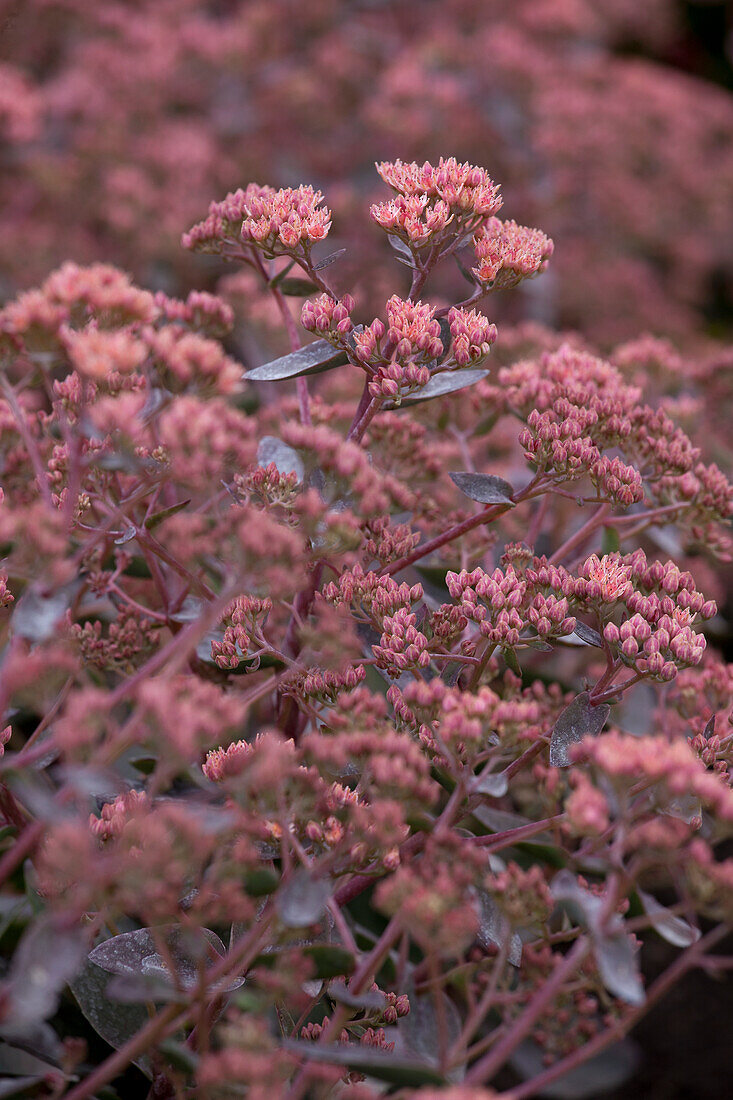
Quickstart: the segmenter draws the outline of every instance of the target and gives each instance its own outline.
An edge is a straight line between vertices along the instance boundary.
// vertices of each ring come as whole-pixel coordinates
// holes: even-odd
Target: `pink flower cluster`
[[[92,813],[89,817],[89,827],[93,835],[101,841],[105,841],[119,836],[122,832],[131,816],[147,808],[150,803],[148,795],[143,791],[133,789],[118,796],[112,802],[103,804],[99,818]]]
[[[428,651],[428,639],[416,626],[416,615],[404,607],[396,609],[393,615],[386,615],[383,620],[383,631],[379,645],[372,646],[378,667],[386,668],[392,676],[396,677],[406,670],[412,668],[425,668],[430,662],[430,655]]]
[[[584,740],[580,747],[574,750],[577,758],[594,764],[607,776],[627,784],[635,782],[641,777],[661,786],[666,794],[666,800],[691,796],[696,797],[722,821],[729,825],[733,823],[733,790],[717,773],[709,771],[698,757],[689,742],[682,739],[669,740],[662,734],[640,738],[612,731],[601,738]]]
[[[481,285],[495,289],[505,289],[515,286],[524,278],[531,277],[545,270],[554,250],[554,243],[541,230],[518,225],[514,220],[503,221],[493,216],[475,234],[473,240],[477,264],[471,271]]]
[[[705,637],[691,628],[696,618],[711,619],[716,613],[716,605],[697,590],[691,574],[682,572],[673,561],[648,563],[642,550],[621,558],[617,554],[599,559],[594,555],[586,561],[574,585],[575,597],[584,605],[605,604],[612,608],[621,603],[626,614],[618,624],[611,610],[603,630],[605,640],[630,665],[645,675],[663,680],[674,679],[679,669],[700,663],[706,646]]]
[[[502,204],[498,185],[493,182],[486,170],[466,163],[460,163],[454,158],[440,158],[437,167],[426,161],[421,166],[417,162],[405,163],[400,160],[379,163],[375,166],[380,176],[393,190],[404,196],[426,195],[428,199],[441,200],[454,212],[463,216],[476,216],[483,219],[496,213]]]
[[[554,402],[553,408],[540,412],[535,409],[529,414],[526,427],[520,433],[519,442],[525,449],[525,456],[542,472],[562,482],[572,481],[586,474],[597,490],[599,497],[627,507],[643,499],[644,493],[641,476],[635,468],[622,462],[616,455],[613,459],[603,454],[594,442],[592,433],[599,419],[596,409],[572,405],[563,397]]]
[[[268,188],[247,196],[242,205],[245,214],[241,231],[242,240],[262,249],[266,255],[290,254],[301,249],[307,253],[314,242],[324,239],[327,235],[331,224],[331,213],[327,207],[321,207],[324,195],[307,184],[294,188],[286,188],[275,191]]]
[[[452,343],[451,354],[458,366],[463,367],[481,362],[487,357],[498,334],[496,326],[489,322],[479,311],[452,307],[448,314]]]
[[[208,253],[218,253],[223,251],[225,245],[235,243],[241,238],[242,224],[248,214],[249,204],[253,199],[272,195],[275,191],[267,185],[263,187],[255,183],[249,183],[246,188],[230,192],[223,200],[210,202],[207,218],[198,223],[182,236],[181,243],[185,249]]]
[[[371,206],[370,213],[373,220],[385,230],[403,240],[410,246],[418,250],[429,245],[433,245],[441,239],[454,216],[448,203],[441,199],[431,202],[429,194],[413,194],[405,196],[400,194],[393,199]]]
[[[245,595],[236,598],[226,611],[222,621],[226,624],[222,639],[211,641],[211,657],[220,669],[236,669],[247,655],[251,642],[251,634],[260,631],[272,608],[272,601],[268,598],[261,598]]]
[[[451,596],[458,601],[462,612],[469,620],[477,623],[481,634],[492,644],[506,648],[513,648],[520,644],[520,637],[530,626],[539,638],[558,637],[572,633],[575,628],[575,619],[570,615],[565,580],[557,570],[539,570],[533,584],[509,566],[505,569],[497,568],[490,575],[480,567],[471,571],[451,572],[446,573],[446,583]],[[546,588],[547,592],[537,591],[539,586]]]
[[[309,300],[304,303],[301,313],[301,323],[306,330],[317,334],[337,345],[343,344],[345,337],[351,333],[354,327],[350,315],[355,306],[354,300],[348,293],[339,300],[324,292],[313,300]]]
[[[423,595],[423,588],[419,583],[411,586],[404,582],[398,583],[389,575],[380,576],[373,572],[365,570],[358,564],[350,570],[346,570],[340,574],[337,582],[330,582],[322,588],[322,597],[337,606],[342,604],[363,610],[368,620],[373,621],[381,627],[385,617],[394,615],[400,609],[409,610],[411,604],[420,600]]]

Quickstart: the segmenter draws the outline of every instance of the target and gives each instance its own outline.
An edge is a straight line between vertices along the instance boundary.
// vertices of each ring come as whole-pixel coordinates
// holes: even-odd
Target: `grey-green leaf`
[[[277,910],[283,924],[291,928],[307,928],[318,922],[324,914],[326,905],[331,893],[329,881],[318,877],[304,867],[297,869],[279,890],[277,898]]]
[[[142,928],[113,937],[96,946],[89,956],[90,962],[115,975],[144,974],[170,983],[172,977],[160,952],[152,929]],[[217,963],[227,953],[224,945],[216,933],[208,929],[199,929],[200,933],[173,924],[154,929],[156,935],[164,938],[176,969],[175,979],[185,988],[194,988],[199,982],[199,966],[202,960],[207,967]],[[216,992],[228,992],[241,986],[244,978],[237,978],[223,984],[217,983]]]
[[[639,1062],[639,1050],[630,1040],[625,1039],[564,1074],[552,1083],[544,1086],[540,1095],[555,1100],[584,1100],[604,1094],[621,1086],[633,1073]],[[531,1040],[525,1040],[511,1057],[511,1064],[523,1080],[530,1080],[546,1070],[545,1053],[540,1045]]]
[[[551,893],[576,923],[586,928],[590,934],[600,975],[605,987],[618,998],[632,1005],[644,1004],[645,994],[638,967],[638,954],[632,937],[626,932],[622,918],[616,913],[604,916],[605,902],[603,897],[595,895],[581,885],[571,871],[563,868],[555,877],[551,885]]]
[[[257,464],[263,468],[273,463],[280,474],[285,475],[295,473],[300,484],[304,477],[304,464],[297,451],[275,436],[263,436],[260,441],[257,453]]]
[[[507,947],[507,959],[511,965],[517,967],[521,966],[522,950],[522,940],[518,933],[512,933],[508,920],[501,912],[495,900],[487,891],[478,889],[478,904],[479,926],[478,938],[480,943],[487,948],[491,945],[500,948]]]
[[[513,498],[514,490],[510,483],[498,476],[471,472],[450,472],[449,475],[451,479],[464,495],[477,502],[489,504],[505,504],[513,506]]]
[[[61,991],[79,970],[86,952],[86,938],[80,925],[65,926],[59,918],[41,917],[30,925],[22,937],[14,955],[8,976],[8,1019],[13,1031],[22,1030],[45,1019],[55,1011]]]
[[[476,383],[489,375],[488,369],[463,369],[459,371],[446,371],[433,376],[425,386],[403,397],[401,405],[385,404],[384,409],[391,409],[408,405],[413,405],[436,398],[450,395]]]
[[[345,353],[335,348],[325,340],[317,340],[296,351],[248,371],[244,375],[245,380],[258,382],[283,380],[327,371],[347,363],[347,357]]]
[[[71,989],[82,1013],[97,1033],[114,1049],[118,1049],[149,1022],[149,1017],[146,1008],[139,1004],[123,1005],[110,999],[107,993],[107,985],[111,979],[108,973],[87,960],[81,971],[71,984]],[[143,1056],[142,1064],[140,1060],[135,1063],[149,1075],[149,1068]]]
[[[637,888],[638,895],[644,909],[649,917],[656,932],[665,940],[675,946],[682,948],[688,947],[699,940],[701,935],[700,930],[672,913],[651,895]]]

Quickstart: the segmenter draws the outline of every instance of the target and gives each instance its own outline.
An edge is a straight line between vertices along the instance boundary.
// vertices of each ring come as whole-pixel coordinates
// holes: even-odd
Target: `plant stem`
[[[596,510],[586,521],[577,532],[566,540],[552,555],[549,559],[549,564],[556,564],[572,550],[586,541],[596,528],[603,525],[609,511],[609,504],[602,504]]]

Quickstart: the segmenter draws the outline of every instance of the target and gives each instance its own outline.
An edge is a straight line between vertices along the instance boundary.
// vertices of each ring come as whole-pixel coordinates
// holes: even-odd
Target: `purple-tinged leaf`
[[[377,991],[368,991],[353,995],[343,981],[329,983],[328,995],[335,1002],[344,1004],[348,1007],[366,1010],[374,1010],[381,1011],[386,1005],[386,998],[383,992]]]
[[[32,1076],[22,1076],[0,1077],[0,1098],[9,1098],[23,1095],[31,1090],[36,1091],[36,1086],[43,1081],[43,1075],[34,1075]]]
[[[592,893],[580,885],[575,875],[568,870],[561,870],[554,878],[550,888],[553,896],[576,923],[587,929],[591,937],[595,957],[601,978],[607,990],[620,999],[632,1005],[644,1004],[645,994],[638,967],[638,953],[632,937],[626,932],[623,920],[616,912],[612,913],[604,919],[605,899]]]
[[[637,888],[638,895],[644,909],[649,917],[653,927],[660,937],[675,946],[682,948],[688,947],[699,940],[701,935],[700,930],[672,913],[651,895]]]
[[[433,376],[427,384],[413,393],[405,395],[402,399],[401,405],[396,406],[392,403],[387,403],[382,407],[387,410],[412,405],[429,400],[450,395],[478,382],[489,375],[488,369],[462,369],[458,371],[446,371]]]
[[[346,254],[347,248],[342,248],[335,251],[313,265],[313,270],[318,271],[323,270],[341,257]]]
[[[335,348],[325,340],[317,340],[293,352],[244,373],[245,380],[258,382],[282,380],[304,376],[329,370],[342,365],[348,361],[345,353]]]
[[[702,814],[702,806],[700,800],[690,793],[668,798],[660,808],[661,812],[678,819],[689,825],[700,821]]]
[[[112,975],[106,987],[106,995],[113,1001],[125,1004],[166,1003],[184,1002],[191,994],[176,989],[167,978],[148,973],[128,974]]]
[[[201,961],[208,967],[216,963],[227,953],[224,945],[216,933],[208,929],[191,930],[173,924],[154,929],[156,935],[164,938],[175,969],[175,976],[171,975],[166,961],[159,952],[153,930],[145,928],[115,936],[96,946],[89,955],[90,962],[108,972],[117,975],[148,975],[156,980],[170,983],[175,980],[185,989],[195,988],[199,982]],[[237,978],[225,983],[217,982],[213,990],[220,993],[240,988],[245,978]]]
[[[8,976],[8,1004],[6,1030],[9,1022],[12,1031],[21,1031],[44,1020],[55,1011],[61,990],[78,972],[86,953],[86,939],[84,931],[80,926],[67,924],[55,917],[41,917],[29,926],[21,939],[13,958]]]
[[[498,476],[471,472],[450,472],[449,476],[462,493],[471,499],[480,503],[491,504],[506,504],[514,507],[513,497],[514,490],[510,483]]]
[[[111,1000],[106,990],[111,980],[109,973],[87,961],[80,972],[71,984],[71,989],[82,1013],[94,1030],[114,1049],[118,1049],[149,1022],[149,1016],[145,1006],[138,1004],[123,1004]],[[150,1077],[150,1068],[144,1055],[134,1063]]]
[[[34,643],[46,641],[53,637],[60,622],[70,607],[77,585],[65,585],[47,594],[38,588],[28,588],[16,605],[12,618],[12,629],[14,634]]]
[[[137,535],[137,530],[135,526],[129,524],[120,536],[114,539],[114,545],[123,545],[133,540]]]
[[[274,463],[280,475],[296,474],[298,483],[302,483],[305,471],[303,462],[297,451],[275,436],[263,436],[258,446],[257,457],[257,464],[262,468]]]
[[[631,936],[622,930],[615,933],[599,934],[594,935],[594,951],[601,978],[607,990],[624,1002],[636,1006],[644,1004],[646,997],[638,966],[638,953]]]
[[[577,619],[574,632],[580,639],[588,645],[603,649],[603,641],[599,632],[588,625]]]
[[[553,729],[550,742],[550,764],[555,767],[567,767],[571,765],[570,750],[587,736],[597,736],[603,728],[610,712],[609,704],[591,705],[589,692],[583,692],[576,697],[560,715]]]
[[[395,234],[388,234],[388,240],[392,249],[401,254],[412,261],[413,257],[412,251],[408,244]]]
[[[423,1064],[437,1069],[441,1045],[441,1026],[436,1005],[436,996],[440,998],[444,1030],[443,1040],[448,1050],[455,1043],[461,1033],[461,1018],[453,1002],[443,990],[434,995],[417,995],[413,986],[409,983],[405,990],[409,998],[410,1012],[405,1016],[398,1019],[395,1052],[398,1056],[413,1057]],[[460,1065],[447,1074],[452,1083],[460,1082],[465,1074],[465,1066]]]
[[[541,1095],[549,1100],[585,1100],[611,1091],[621,1086],[636,1070],[640,1059],[638,1047],[631,1041],[624,1039],[542,1088]],[[530,1080],[546,1070],[545,1052],[534,1040],[525,1040],[512,1055],[510,1060],[513,1067],[523,1080]]]
[[[508,779],[504,771],[500,772],[493,772],[487,769],[482,774],[477,777],[472,785],[472,793],[486,795],[490,797],[501,797],[507,793],[508,787]]]
[[[300,867],[290,877],[279,890],[277,898],[277,910],[283,925],[292,928],[307,928],[318,922],[322,917],[331,894],[331,887],[328,880],[318,877],[305,867]]]
[[[477,891],[478,899],[479,931],[478,936],[479,942],[486,948],[492,945],[500,949],[507,948],[507,958],[510,964],[516,967],[521,966],[522,950],[522,940],[518,933],[512,933],[509,922],[499,908],[493,897],[486,891],[480,889]]]

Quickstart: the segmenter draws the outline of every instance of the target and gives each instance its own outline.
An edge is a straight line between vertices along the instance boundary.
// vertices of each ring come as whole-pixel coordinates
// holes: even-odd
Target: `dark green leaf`
[[[247,872],[244,877],[244,883],[246,891],[250,896],[257,897],[268,895],[276,890],[279,884],[280,880],[279,876],[274,869],[266,867],[261,867]]]
[[[319,291],[319,287],[312,281],[300,278],[284,278],[279,285],[280,292],[287,296],[298,297],[302,298],[307,297]]]
[[[269,280],[268,285],[271,288],[276,288],[286,277],[295,264],[295,260],[292,260],[284,266],[273,278]]]
[[[605,526],[603,532],[601,544],[601,554],[605,555],[619,552],[620,548],[620,538],[618,530],[612,526]]]
[[[151,775],[158,763],[157,758],[149,756],[145,756],[132,759],[128,763],[143,775]]]
[[[187,499],[155,513],[147,518],[144,522],[144,527],[149,530],[153,529],[166,519],[175,514],[183,510],[190,502],[190,498]]]
[[[499,477],[482,473],[464,472],[450,472],[449,475],[451,479],[464,495],[477,502],[489,504],[506,504],[514,507],[513,497],[514,490],[510,483]]]
[[[521,678],[522,672],[517,656],[516,651],[512,648],[503,649],[503,655],[507,665],[512,672],[517,676]]]
[[[325,340],[317,340],[300,349],[249,371],[244,374],[245,380],[258,382],[284,380],[329,370],[342,365],[348,361],[345,353],[335,348]]]
[[[350,975],[354,971],[356,963],[353,954],[345,948],[337,944],[316,944],[304,947],[303,951],[314,963],[313,977],[324,979]]]
[[[421,1060],[398,1056],[378,1049],[357,1044],[342,1044],[334,1046],[285,1039],[282,1045],[286,1050],[307,1061],[315,1061],[328,1064],[345,1066],[354,1072],[362,1073],[398,1086],[447,1085],[447,1080],[432,1067],[427,1065]]]
[[[198,1055],[190,1047],[171,1038],[165,1038],[157,1044],[157,1049],[169,1063],[175,1068],[189,1074],[193,1074],[197,1069],[199,1061]]]
[[[610,706],[606,703],[595,706],[591,705],[589,692],[583,692],[576,697],[560,715],[553,729],[550,744],[550,765],[557,767],[567,767],[571,765],[570,749],[588,736],[597,736],[603,728],[610,712]]]

